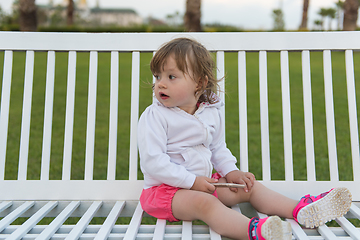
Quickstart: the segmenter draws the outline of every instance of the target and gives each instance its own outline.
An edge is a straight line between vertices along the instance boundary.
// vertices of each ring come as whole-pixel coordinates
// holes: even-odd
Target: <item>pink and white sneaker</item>
[[[248,235],[250,240],[291,240],[292,238],[292,232],[291,227],[289,222],[282,221],[278,216],[272,216],[266,218],[260,219],[256,217],[252,218],[250,221],[248,228]]]
[[[303,197],[293,211],[293,216],[296,221],[307,228],[311,228],[318,227],[330,221],[343,216],[349,211],[351,204],[352,200],[352,196],[350,192],[347,188],[343,187],[334,188],[327,192],[321,194],[317,196],[313,196],[307,195]]]

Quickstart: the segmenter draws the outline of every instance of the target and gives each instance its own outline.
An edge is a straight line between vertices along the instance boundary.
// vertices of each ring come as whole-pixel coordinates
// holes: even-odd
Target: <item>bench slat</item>
[[[220,99],[222,99],[225,103],[225,78],[224,80],[225,74],[225,55],[224,51],[217,51],[216,54],[216,58],[217,76],[216,74],[217,79],[223,79],[223,81],[219,82],[220,91],[219,94]],[[225,117],[225,111],[223,108],[223,114]]]
[[[72,150],[73,132],[74,118],[75,96],[75,89],[76,67],[76,55],[77,55],[75,51],[70,51],[68,57],[68,69],[67,82],[66,105],[65,127],[64,146],[63,157],[63,161],[62,180],[70,180],[71,176],[71,168]]]
[[[290,224],[292,229],[292,233],[295,238],[301,240],[310,240],[310,239],[304,231],[296,221],[292,219],[286,219]]]
[[[182,232],[181,239],[183,240],[192,239],[192,222],[190,221],[183,221],[182,226]]]
[[[303,88],[304,114],[305,128],[305,133],[306,155],[307,179],[309,181],[316,181],[315,164],[314,141],[313,119],[312,108],[311,80],[310,67],[310,52],[307,50],[302,51],[302,66]]]
[[[281,67],[281,81],[282,103],[283,126],[284,148],[285,172],[285,181],[294,181],[293,164],[292,141],[291,121],[290,98],[290,87],[289,70],[289,66],[288,51],[281,51],[280,55]]]
[[[21,215],[35,204],[35,202],[33,201],[29,201],[24,203],[9,214],[0,221],[0,232],[2,231],[8,226],[16,219],[21,216]]]
[[[248,155],[248,138],[247,105],[247,99],[246,66],[246,55],[245,51],[238,51],[238,82],[239,114],[239,125],[240,147],[240,160],[239,158],[240,165],[240,169],[245,172],[249,172]]]
[[[65,239],[66,240],[78,239],[87,227],[90,222],[95,214],[101,206],[102,205],[102,201],[97,201],[93,203],[86,212],[81,218],[76,225],[72,230],[67,236]]]
[[[330,169],[330,176],[331,180],[336,181],[340,180],[339,179],[338,167],[337,154],[336,142],[335,125],[334,102],[333,94],[332,77],[331,54],[330,50],[324,50],[323,55],[324,79],[325,97],[326,121],[327,130],[328,148],[328,153]]]
[[[260,212],[257,212],[257,216],[258,215],[260,219],[263,218],[265,218],[269,216]]]
[[[360,233],[345,217],[341,217],[341,218],[336,219],[336,222],[350,235],[352,239],[359,240],[360,240]]]
[[[119,88],[119,82],[118,84],[119,78],[119,54],[116,50],[111,53],[111,68],[110,91],[110,100],[109,133],[109,138],[108,159],[107,180],[115,180],[116,176],[116,165],[117,143],[117,134],[118,114],[118,110]]]
[[[153,74],[152,79],[152,84],[155,84],[156,80],[155,76]],[[152,104],[156,98],[155,94],[152,94]],[[153,53],[153,57],[156,53],[156,52],[155,50]]]
[[[1,99],[1,103],[0,110],[1,108],[0,121],[0,180],[3,180],[5,176],[5,164],[6,158],[7,142],[8,132],[9,112],[10,104],[11,82],[12,75],[13,55],[13,51],[5,51],[4,58],[3,77],[2,84]]]
[[[34,61],[34,51],[26,51],[25,74],[24,86],[23,103],[22,115],[21,130],[20,146],[19,157],[18,176],[18,180],[26,180],[27,178],[28,152],[29,154],[30,127],[32,99],[33,83]]]
[[[225,102],[225,79],[225,55],[223,51],[217,51],[216,54],[216,62],[217,72],[216,78],[218,79],[222,79],[224,80],[219,83],[220,92],[219,90],[219,97]],[[224,120],[225,118],[225,108],[222,108],[221,110]],[[225,125],[223,125],[224,130],[225,132]],[[225,135],[224,133],[224,137],[225,139]]]
[[[140,201],[136,208],[125,235],[123,240],[133,240],[135,239],[138,232],[139,228],[141,224],[142,217],[144,213],[141,207]]]
[[[268,181],[271,179],[270,162],[270,157],[269,134],[269,125],[268,102],[268,95],[267,62],[267,51],[259,51],[259,71],[260,105],[260,124],[261,140],[262,172],[264,181]]]
[[[238,204],[231,207],[231,208],[236,211],[240,213],[241,213],[241,210]]]
[[[49,51],[47,55],[46,85],[45,105],[44,116],[43,139],[42,151],[41,168],[41,173],[40,180],[49,180],[50,161],[51,149],[52,124],[53,114],[54,91],[55,71],[55,51]]]
[[[155,227],[153,238],[153,240],[162,240],[164,239],[166,223],[166,220],[162,219],[157,219],[157,221]]]
[[[353,181],[360,181],[360,164],[359,141],[358,126],[356,100],[355,87],[354,65],[353,52],[352,50],[346,50],[345,53],[346,75],[347,85],[348,104],[350,132],[351,144],[352,161],[353,167]]]
[[[221,236],[222,235],[220,235],[210,228],[209,230],[210,232],[210,239],[213,240],[221,240],[222,239]]]
[[[253,51],[266,49],[271,51],[288,50],[298,50],[307,49],[311,50],[334,49],[344,50],[349,49],[360,49],[359,35],[356,31],[348,32],[269,32],[264,33],[260,32],[232,33],[227,32],[211,33],[211,38],[208,33],[110,33],[62,33],[0,32],[0,44],[4,50],[14,49],[15,50],[46,50],[51,49],[57,51],[67,51],[71,50],[84,51],[89,51],[93,50],[100,51],[155,51],[163,43],[171,40],[175,37],[192,37],[203,43],[208,50],[238,51],[240,47],[242,50]],[[312,39],[308,41],[302,41],[299,39]]]
[[[116,202],[114,206],[108,216],[94,239],[94,240],[98,240],[107,239],[107,238],[109,235],[119,216],[125,205],[125,202],[123,201],[118,201],[120,202]]]
[[[353,202],[350,208],[350,212],[353,214],[360,220],[360,208],[355,205],[354,204]]]
[[[70,203],[69,203],[63,211],[46,227],[36,239],[37,240],[47,240],[51,238],[55,233],[62,225],[68,218],[78,207],[80,205],[80,201],[74,201]]]
[[[138,172],[137,163],[138,159],[137,144],[137,128],[139,116],[139,90],[140,68],[140,52],[132,52],[132,61],[131,84],[131,108],[130,131],[130,145],[129,168],[129,180],[137,180],[137,170]]]
[[[94,160],[95,133],[96,111],[96,107],[97,85],[97,79],[98,59],[98,55],[96,51],[91,51],[90,54],[89,75],[88,96],[87,122],[86,137],[85,163],[85,180],[93,180]]]
[[[6,202],[2,202],[0,205],[0,213],[11,206],[12,206],[13,203],[10,201],[4,201]]]
[[[321,235],[323,237],[327,240],[336,240],[338,239],[334,233],[325,225],[324,225],[317,227],[317,230]]]
[[[80,200],[101,200],[105,199],[109,201],[128,200],[138,200],[143,186],[143,181],[139,180],[137,181],[119,180],[106,182],[108,180],[93,180],[89,186],[89,181],[81,180],[74,180],[70,181],[56,180],[47,181],[33,180],[22,181],[12,180],[0,181],[0,189],[5,192],[0,195],[3,200],[30,200],[34,199],[46,201],[51,200],[75,201]],[[56,191],[49,193],[49,189],[55,189]]]
[[[37,223],[49,213],[52,209],[56,207],[58,203],[57,201],[52,201],[54,202],[49,202],[38,211],[30,218],[23,224],[6,239],[11,240],[15,240],[20,239],[28,233]]]

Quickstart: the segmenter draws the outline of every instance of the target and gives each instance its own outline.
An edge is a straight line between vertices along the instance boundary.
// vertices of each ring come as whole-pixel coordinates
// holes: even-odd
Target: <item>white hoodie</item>
[[[238,170],[235,164],[237,160],[226,146],[224,135],[224,121],[220,109],[225,106],[222,101],[214,104],[202,103],[193,115],[189,114],[177,107],[169,108],[164,106],[159,102],[156,99],[153,104],[146,108],[140,118],[138,126],[138,143],[140,155],[140,161],[141,169],[144,175],[144,189],[154,186],[158,186],[164,183],[176,187],[190,189],[195,181],[196,176],[204,176],[211,177],[213,166],[223,176],[234,170]]]

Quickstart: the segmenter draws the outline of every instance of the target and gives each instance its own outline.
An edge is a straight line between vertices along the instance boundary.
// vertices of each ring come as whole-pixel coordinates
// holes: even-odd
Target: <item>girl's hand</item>
[[[229,172],[225,177],[227,182],[230,183],[245,184],[246,186],[244,189],[245,192],[249,192],[251,189],[253,185],[255,180],[255,176],[251,173],[249,172],[245,172],[238,170],[234,170],[236,171]],[[230,188],[231,191],[236,192],[239,190],[236,188]]]
[[[191,188],[191,190],[201,191],[204,192],[212,194],[215,191],[216,187],[209,183],[215,183],[219,181],[217,179],[213,179],[203,176],[197,176],[193,185]]]

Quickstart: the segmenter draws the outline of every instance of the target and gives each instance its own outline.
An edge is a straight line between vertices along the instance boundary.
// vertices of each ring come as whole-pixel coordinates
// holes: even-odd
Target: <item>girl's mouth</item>
[[[169,96],[163,93],[159,93],[160,97],[160,98],[164,100],[169,98]]]

